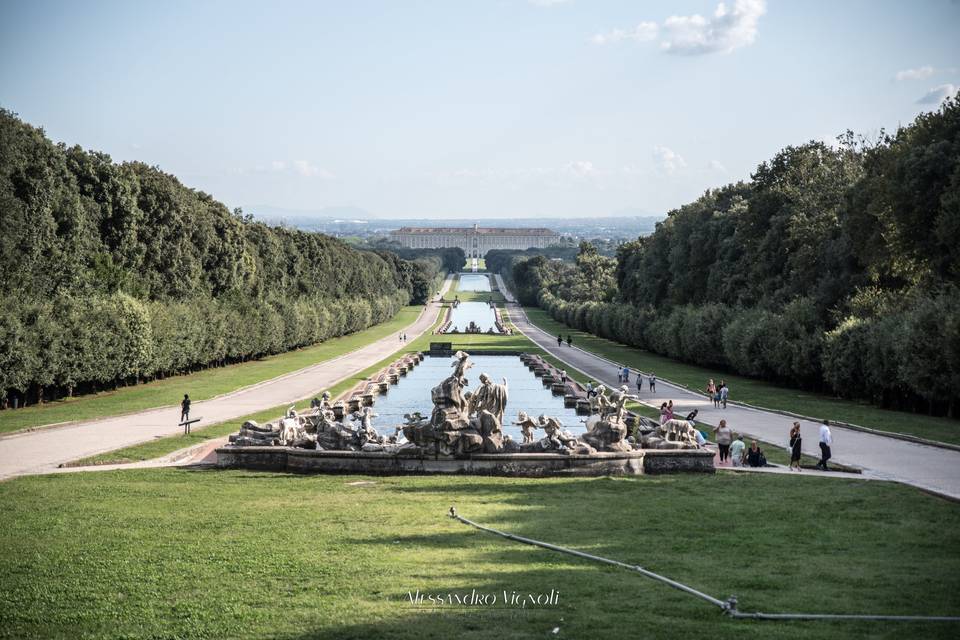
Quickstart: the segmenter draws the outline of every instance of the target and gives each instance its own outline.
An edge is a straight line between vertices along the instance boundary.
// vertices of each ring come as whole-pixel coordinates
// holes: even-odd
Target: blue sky
[[[643,2],[580,0],[260,2],[6,2],[0,3],[0,104],[46,130],[52,139],[104,151],[116,159],[151,163],[234,207],[264,204],[296,210],[352,205],[385,217],[476,217],[596,216],[643,211],[658,214],[696,198],[707,188],[740,179],[785,145],[832,138],[849,128],[869,135],[907,123],[960,86],[960,3],[955,0],[887,1],[799,1],[771,0]]]

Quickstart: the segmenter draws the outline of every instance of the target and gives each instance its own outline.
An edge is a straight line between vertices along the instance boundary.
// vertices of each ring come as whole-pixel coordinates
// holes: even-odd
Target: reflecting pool
[[[479,274],[461,273],[459,283],[458,290],[463,291],[491,291],[489,276],[485,274]]]
[[[494,382],[500,383],[506,377],[508,386],[508,399],[503,428],[503,432],[522,443],[522,435],[518,427],[510,424],[516,420],[518,411],[523,410],[534,419],[541,414],[558,418],[567,430],[577,435],[584,431],[584,427],[574,409],[564,407],[562,396],[554,396],[517,356],[497,356],[471,355],[470,359],[475,364],[467,373],[468,384],[467,391],[479,388],[479,375],[486,372]],[[426,416],[430,415],[433,407],[429,391],[452,373],[452,359],[445,357],[426,357],[422,363],[401,379],[398,385],[391,386],[387,394],[377,398],[373,408],[378,417],[374,419],[374,425],[381,434],[391,434],[393,427],[403,424],[403,415],[417,411]],[[539,429],[536,435],[538,439],[544,435]]]
[[[463,333],[472,320],[479,327],[481,332],[485,333],[491,328],[496,332],[495,316],[494,311],[486,302],[462,302],[456,307],[451,309],[451,328],[456,327],[459,332]]]

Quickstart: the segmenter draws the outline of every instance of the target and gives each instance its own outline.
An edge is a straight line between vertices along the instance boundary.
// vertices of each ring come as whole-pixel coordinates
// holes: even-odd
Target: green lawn
[[[485,260],[483,257],[478,260],[478,271],[486,271]],[[472,268],[472,259],[468,257],[465,262],[464,271],[470,272]]]
[[[905,487],[887,483],[739,474],[581,479],[307,476],[241,471],[196,471],[164,469],[24,477],[0,484],[0,576],[0,638],[412,638],[764,638],[956,638],[960,625],[947,623],[835,622],[756,622],[729,620],[708,604],[631,572],[511,542],[467,527],[444,516],[452,503],[463,516],[521,535],[641,565],[721,598],[737,594],[741,610],[956,615],[960,606],[960,554],[960,506]],[[468,594],[473,590],[492,594],[560,592],[557,606],[523,609],[411,606],[407,592]]]
[[[414,322],[423,306],[409,306],[404,308],[391,320],[350,335],[332,339],[314,346],[257,360],[170,378],[102,393],[67,399],[21,409],[0,411],[0,434],[60,422],[85,420],[140,411],[156,407],[179,404],[184,393],[188,393],[195,402],[219,395],[318,363],[357,349],[383,337],[399,331]]]
[[[644,372],[655,372],[658,377],[699,390],[705,389],[708,378],[725,379],[731,388],[731,400],[744,402],[758,406],[788,411],[816,418],[827,418],[881,430],[906,434],[960,445],[960,421],[902,412],[884,410],[868,404],[839,399],[825,395],[783,387],[749,378],[724,373],[680,362],[579,331],[554,320],[540,309],[525,307],[529,320],[551,335],[572,334],[574,345]]]

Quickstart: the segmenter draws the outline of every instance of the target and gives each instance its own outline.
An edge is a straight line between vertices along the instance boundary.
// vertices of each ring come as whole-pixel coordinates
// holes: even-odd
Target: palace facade
[[[403,227],[390,233],[390,238],[405,247],[416,248],[440,248],[457,247],[462,248],[468,258],[483,258],[487,251],[494,249],[513,249],[522,250],[530,248],[543,248],[556,243],[560,237],[557,232],[544,228],[482,228],[475,224],[471,227]]]

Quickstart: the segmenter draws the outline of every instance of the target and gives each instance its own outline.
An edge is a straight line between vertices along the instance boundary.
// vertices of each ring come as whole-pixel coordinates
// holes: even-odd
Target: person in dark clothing
[[[766,459],[756,440],[752,440],[750,448],[746,451],[746,461],[748,466],[753,467],[763,467],[767,464]]]
[[[567,336],[567,343],[568,347],[572,347],[572,337],[569,333]]]
[[[558,334],[557,339],[557,341],[558,347],[562,346],[563,342],[562,336]]]
[[[789,468],[801,472],[800,464],[802,440],[801,435],[801,431],[799,422],[794,422],[789,435],[789,445],[791,449],[791,456]]]
[[[188,395],[186,393],[181,403],[181,417],[180,422],[183,422],[189,419],[189,416],[191,401]]]

